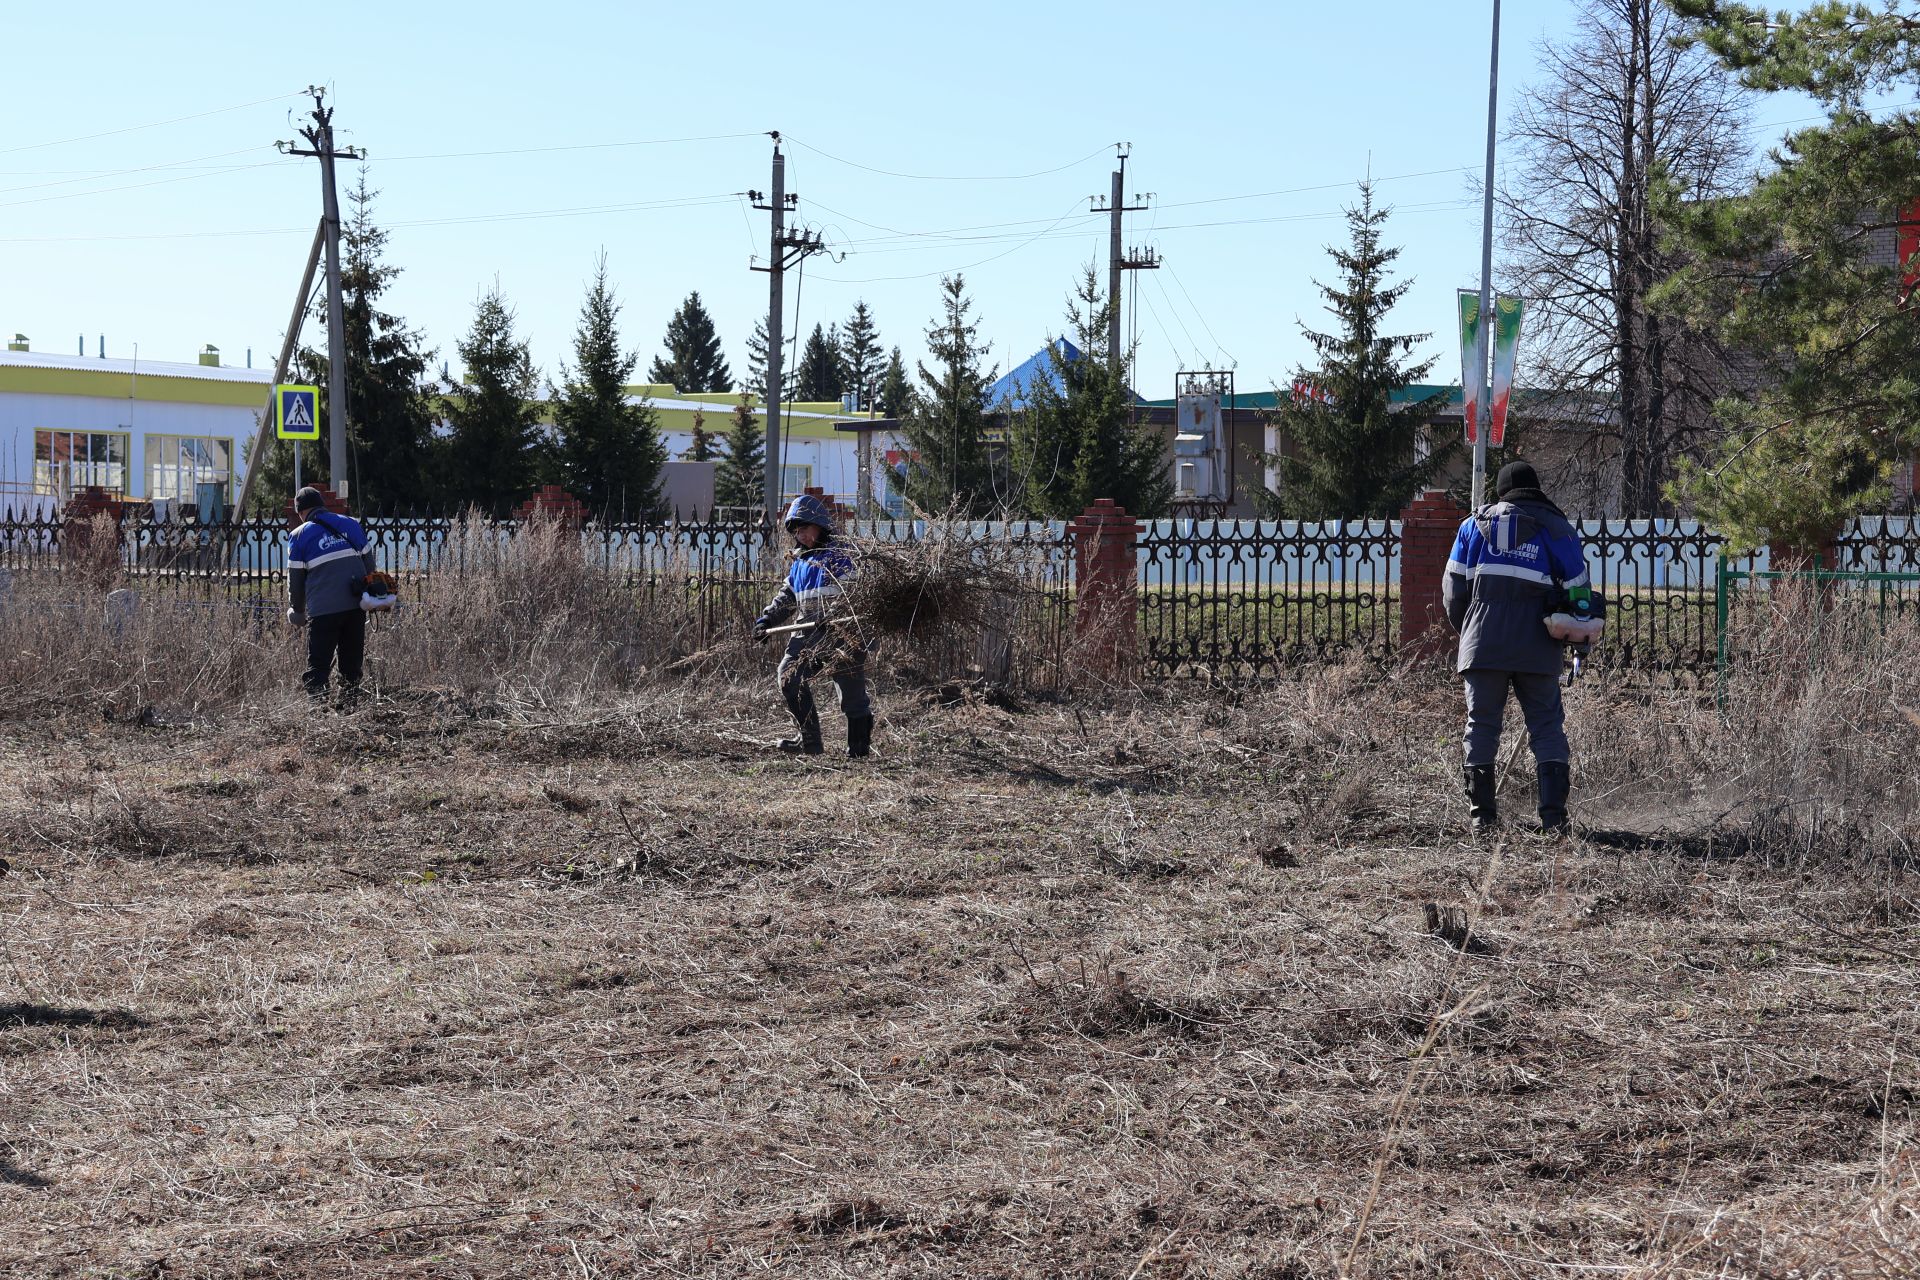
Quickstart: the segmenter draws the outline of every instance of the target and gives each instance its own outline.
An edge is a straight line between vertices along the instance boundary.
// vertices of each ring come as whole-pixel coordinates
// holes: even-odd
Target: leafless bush
[[[1720,693],[1665,693],[1639,700],[1585,689],[1573,698],[1572,722],[1585,788],[1614,795],[1614,808],[1658,806],[1673,820],[1671,827],[1786,861],[1837,858],[1863,863],[1912,862],[1920,835],[1920,773],[1912,765],[1920,740],[1920,678],[1912,659],[1920,649],[1920,620],[1882,613],[1878,599],[1843,587],[1811,587],[1784,581],[1740,600],[1731,617],[1728,670]]]

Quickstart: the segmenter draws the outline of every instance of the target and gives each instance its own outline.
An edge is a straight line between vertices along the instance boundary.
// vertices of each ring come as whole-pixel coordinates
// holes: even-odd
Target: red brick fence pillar
[[[514,515],[517,520],[524,522],[538,515],[559,524],[577,528],[585,524],[589,513],[585,505],[560,485],[545,485],[516,509]]]
[[[1139,586],[1136,543],[1142,525],[1111,499],[1098,499],[1068,525],[1075,556],[1075,636],[1088,663],[1109,677],[1133,674],[1137,657]]]
[[[1469,513],[1443,490],[1430,489],[1417,496],[1401,513],[1399,588],[1400,609],[1399,642],[1401,654],[1408,656],[1444,651],[1449,639],[1441,593],[1447,561],[1460,524]]]
[[[312,485],[321,495],[324,509],[331,513],[342,515],[350,515],[350,510],[346,499],[338,495],[328,485]],[[293,498],[289,496],[284,512],[290,525],[296,526],[303,522],[295,508]]]

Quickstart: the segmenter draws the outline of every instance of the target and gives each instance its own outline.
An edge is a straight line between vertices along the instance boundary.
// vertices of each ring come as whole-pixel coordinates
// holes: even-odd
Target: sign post
[[[276,438],[294,442],[294,479],[296,491],[302,486],[301,442],[318,440],[320,435],[317,408],[317,387],[312,385],[275,384]]]

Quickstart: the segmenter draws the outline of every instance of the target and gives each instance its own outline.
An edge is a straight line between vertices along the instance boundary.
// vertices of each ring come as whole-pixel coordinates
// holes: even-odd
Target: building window
[[[808,464],[788,464],[782,466],[782,477],[783,495],[788,499],[799,496],[812,484],[812,466]]]
[[[34,493],[39,495],[56,497],[64,501],[90,485],[124,496],[127,486],[127,460],[130,437],[127,433],[57,430],[35,430]]]
[[[1432,456],[1433,448],[1432,438],[1428,430],[1423,428],[1416,433],[1413,444],[1414,452],[1414,461],[1416,465],[1424,464]]]
[[[147,436],[144,444],[147,497],[151,500],[166,500],[195,504],[206,514],[224,511],[230,493],[232,444],[231,439],[169,436]]]

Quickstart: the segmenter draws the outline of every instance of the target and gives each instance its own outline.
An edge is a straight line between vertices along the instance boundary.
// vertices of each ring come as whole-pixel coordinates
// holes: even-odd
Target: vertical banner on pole
[[[1490,447],[1502,448],[1517,356],[1517,345],[1522,323],[1524,308],[1523,299],[1501,295],[1495,303],[1493,371],[1488,441]]]
[[[1486,326],[1480,313],[1480,298],[1477,291],[1458,290],[1458,299],[1460,318],[1465,441],[1469,445],[1475,444],[1487,366]]]

